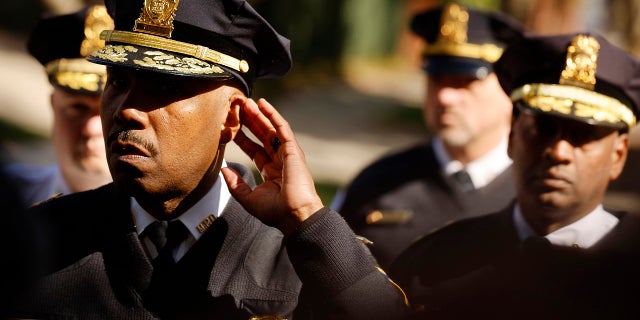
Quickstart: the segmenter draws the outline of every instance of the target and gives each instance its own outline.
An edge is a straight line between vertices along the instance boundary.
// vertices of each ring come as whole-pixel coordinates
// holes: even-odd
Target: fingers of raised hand
[[[244,110],[243,124],[263,143],[265,149],[269,151],[277,152],[277,151],[282,143],[282,140],[278,136],[276,129],[273,124],[271,119],[266,116],[256,102],[251,99],[247,99]]]
[[[289,124],[276,110],[271,104],[264,99],[259,99],[257,105],[259,109],[266,117],[270,122],[270,124],[274,129],[277,135],[276,136],[281,144],[291,141],[295,140],[294,135],[291,128]]]
[[[234,140],[234,141],[240,148],[243,152],[249,156],[255,164],[258,169],[262,170],[263,166],[271,159],[267,154],[263,147],[252,140],[241,130],[239,130]]]
[[[221,172],[230,190],[234,196],[238,199],[248,196],[251,192],[251,187],[245,183],[241,176],[237,172],[231,168],[227,167],[221,169]]]

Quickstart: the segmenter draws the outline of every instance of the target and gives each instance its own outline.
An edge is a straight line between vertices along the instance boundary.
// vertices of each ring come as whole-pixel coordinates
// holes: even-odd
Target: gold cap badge
[[[590,90],[594,89],[596,82],[596,73],[598,53],[600,46],[597,40],[591,36],[581,35],[576,35],[567,49],[566,66],[562,72],[559,82],[561,84],[571,85],[584,88]]]
[[[479,44],[468,43],[468,34],[469,12],[463,7],[455,3],[449,3],[443,8],[437,40],[433,44],[425,46],[424,55],[446,55],[464,57],[484,60],[492,63],[498,60],[502,53],[503,49],[491,43]]]
[[[145,0],[140,17],[135,22],[133,31],[146,33],[160,36],[170,38],[174,28],[173,23],[179,0]]]
[[[107,12],[106,7],[102,6],[93,6],[88,10],[86,18],[85,17],[84,39],[81,44],[80,52],[81,56],[87,57],[92,52],[101,48],[105,45],[105,41],[100,39],[100,34],[103,30],[112,29],[114,28],[114,23]]]
[[[467,38],[469,15],[467,11],[459,5],[453,3],[443,8],[439,37],[438,41],[451,43],[452,44],[459,44],[467,42]]]

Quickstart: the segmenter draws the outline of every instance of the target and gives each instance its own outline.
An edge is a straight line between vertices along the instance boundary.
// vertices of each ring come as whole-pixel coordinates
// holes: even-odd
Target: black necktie
[[[148,287],[144,297],[145,302],[150,310],[160,314],[164,314],[172,310],[174,306],[170,303],[176,298],[174,296],[178,290],[174,289],[180,284],[180,278],[177,272],[176,263],[173,257],[173,251],[188,237],[188,231],[181,221],[175,220],[170,222],[162,221],[157,221],[148,226],[145,232],[149,238],[154,244],[158,252],[158,256],[153,261],[153,273]]]
[[[153,261],[154,268],[167,270],[167,268],[171,268],[176,263],[173,257],[173,253],[178,246],[188,237],[188,231],[182,222],[178,220],[175,220],[170,222],[164,221],[156,221],[149,226],[147,235],[157,248],[158,256]]]
[[[452,176],[463,192],[468,192],[474,190],[475,188],[472,181],[470,176],[466,170],[462,170],[455,172]]]
[[[523,241],[522,246],[523,250],[527,253],[539,254],[542,253],[547,252],[551,249],[552,245],[550,241],[546,237],[540,236],[530,236]]]

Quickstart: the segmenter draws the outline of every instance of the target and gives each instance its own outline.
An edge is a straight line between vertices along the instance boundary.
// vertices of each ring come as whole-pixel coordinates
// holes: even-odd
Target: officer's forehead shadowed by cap
[[[591,125],[612,127],[619,130],[628,131],[636,124],[640,103],[640,61],[622,49],[615,46],[599,35],[591,33],[576,33],[564,35],[549,36],[529,35],[509,47],[498,62],[494,66],[501,85],[518,108],[537,114],[544,114],[579,121]]]
[[[454,75],[467,76],[472,78],[483,79],[493,71],[492,64],[499,59],[507,44],[521,37],[523,29],[519,22],[504,13],[475,10],[453,2],[418,14],[411,21],[410,26],[413,32],[425,40],[425,48],[423,54],[425,61],[424,68],[427,73],[434,75]]]
[[[201,1],[155,0],[141,0],[127,1],[105,0],[109,14],[115,19],[115,29],[103,32],[100,37],[106,41],[106,47],[92,53],[89,60],[95,63],[148,71],[178,76],[239,81],[246,94],[250,96],[255,78],[261,77],[275,77],[285,75],[291,67],[291,57],[288,40],[280,34],[244,0]]]

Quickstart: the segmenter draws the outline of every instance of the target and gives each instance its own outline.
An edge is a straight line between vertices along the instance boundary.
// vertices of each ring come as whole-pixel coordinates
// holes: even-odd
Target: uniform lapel
[[[130,299],[139,300],[139,293],[144,291],[150,282],[152,271],[151,261],[147,256],[136,231],[130,208],[130,198],[126,195],[119,193],[114,189],[109,202],[103,204],[104,227],[101,239],[105,239],[101,246],[105,261],[106,271],[116,294]]]

